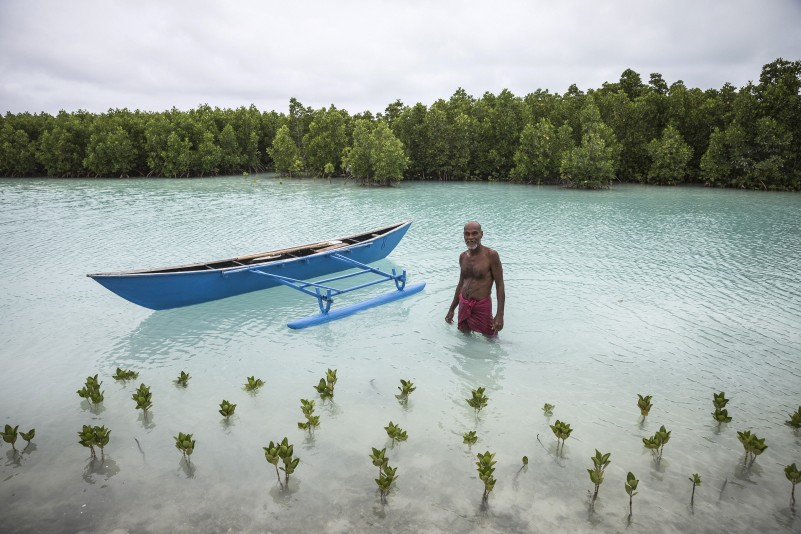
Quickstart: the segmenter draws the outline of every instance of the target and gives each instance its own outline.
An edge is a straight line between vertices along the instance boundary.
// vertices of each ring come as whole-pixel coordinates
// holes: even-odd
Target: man
[[[505,291],[501,261],[496,251],[481,244],[483,232],[479,223],[471,221],[464,225],[464,239],[468,249],[459,256],[460,276],[453,300],[445,319],[449,324],[453,323],[454,311],[458,305],[458,329],[465,332],[475,331],[490,337],[495,336],[503,329],[504,321]],[[494,282],[497,295],[497,312],[493,319],[491,291]]]

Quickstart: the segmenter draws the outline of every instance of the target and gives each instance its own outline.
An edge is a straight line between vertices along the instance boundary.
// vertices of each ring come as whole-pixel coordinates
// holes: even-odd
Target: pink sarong
[[[465,298],[460,294],[459,298],[458,317],[458,328],[462,331],[473,331],[478,332],[486,336],[494,336],[498,334],[492,328],[492,300],[490,295],[480,300],[469,299]]]

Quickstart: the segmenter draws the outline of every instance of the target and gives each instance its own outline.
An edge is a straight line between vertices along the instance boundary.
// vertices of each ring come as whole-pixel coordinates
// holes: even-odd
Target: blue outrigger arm
[[[315,297],[318,302],[320,313],[288,323],[288,327],[298,329],[320,324],[351,315],[359,311],[404,298],[421,291],[425,286],[425,282],[406,286],[406,270],[399,274],[393,268],[391,274],[339,254],[332,251],[328,256],[334,260],[346,263],[359,271],[324,279],[316,282],[299,280],[262,271],[257,268],[248,270],[253,273],[271,278],[284,285]],[[330,311],[335,296],[385,282],[394,281],[397,290]],[[331,282],[365,274],[371,274],[378,275],[377,279],[342,289],[334,288],[327,284]]]

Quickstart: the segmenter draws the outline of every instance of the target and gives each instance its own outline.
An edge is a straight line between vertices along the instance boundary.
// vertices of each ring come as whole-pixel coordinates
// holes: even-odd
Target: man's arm
[[[445,319],[447,323],[452,324],[455,310],[459,303],[461,293],[464,281],[463,273],[461,268],[462,258],[461,254],[459,260],[460,270],[460,274],[458,283],[456,288],[455,293],[448,311],[446,315]]]
[[[497,308],[495,318],[494,316],[492,327],[494,331],[498,332],[502,330],[504,325],[505,293],[505,286],[503,276],[503,270],[498,252],[494,252],[491,257],[490,266],[491,273],[495,282],[497,299]]]

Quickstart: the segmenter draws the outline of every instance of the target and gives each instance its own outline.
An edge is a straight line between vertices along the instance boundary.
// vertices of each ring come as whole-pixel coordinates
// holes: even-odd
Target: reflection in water
[[[302,484],[300,480],[296,478],[290,478],[288,486],[283,485],[276,481],[276,483],[268,492],[273,502],[283,508],[288,508],[294,495],[300,492]]]
[[[187,457],[182,457],[179,461],[179,468],[184,474],[188,479],[194,479],[196,471],[196,465]]]
[[[83,480],[88,484],[92,485],[95,484],[94,475],[100,475],[106,481],[120,472],[120,469],[116,462],[109,456],[102,454],[100,456],[89,460],[83,471],[82,476]]]

